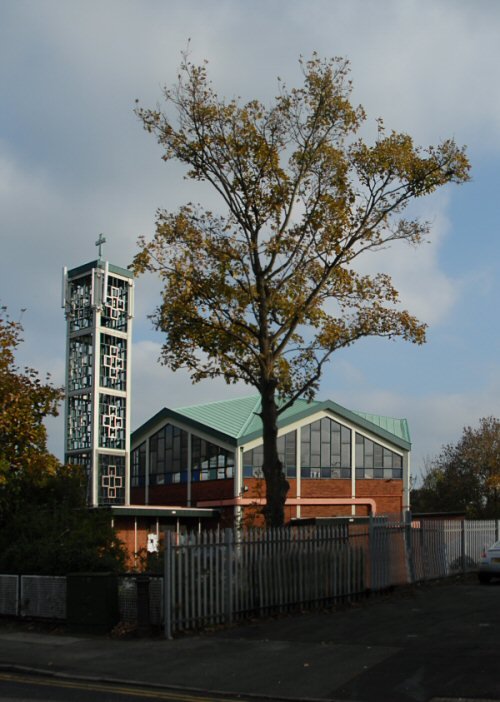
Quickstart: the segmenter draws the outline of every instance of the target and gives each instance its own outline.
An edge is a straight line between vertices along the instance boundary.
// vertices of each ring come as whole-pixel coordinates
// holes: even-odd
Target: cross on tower
[[[103,489],[107,491],[107,495],[108,499],[116,499],[117,495],[117,490],[120,490],[123,486],[123,478],[119,475],[117,475],[117,465],[108,465],[108,474],[101,477],[101,485]]]
[[[106,243],[106,239],[101,232],[98,239],[95,243],[95,245],[99,247],[99,259],[101,259],[101,255],[102,253],[101,249],[103,244]]]

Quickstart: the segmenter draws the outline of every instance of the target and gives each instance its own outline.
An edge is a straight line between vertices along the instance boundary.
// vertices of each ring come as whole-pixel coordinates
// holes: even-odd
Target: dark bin
[[[75,631],[91,633],[107,633],[119,622],[118,583],[117,576],[111,573],[74,573],[67,575],[67,623],[70,628]]]

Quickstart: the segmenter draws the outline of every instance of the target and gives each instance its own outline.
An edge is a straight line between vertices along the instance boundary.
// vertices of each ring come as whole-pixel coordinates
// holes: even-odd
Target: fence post
[[[168,530],[165,534],[164,561],[164,635],[166,639],[172,639],[172,591],[171,587],[172,567],[172,534]]]
[[[16,616],[21,618],[22,614],[22,575],[18,574],[20,575],[17,575],[17,593],[16,612]]]
[[[412,545],[412,516],[411,511],[408,510],[404,512],[404,525],[406,558],[408,566],[408,575],[410,584],[414,583],[416,579],[415,562]]]
[[[24,592],[25,580],[25,576],[21,575],[19,577],[19,616],[24,618],[25,614],[25,603]]]
[[[465,518],[461,522],[461,555],[462,573],[466,573],[466,527]]]
[[[233,530],[228,527],[225,531],[224,543],[225,545],[225,591],[224,595],[225,603],[225,623],[228,625],[232,623],[233,607],[233,566],[232,568],[234,546],[233,541]]]
[[[370,511],[369,520],[369,542],[368,540],[370,571],[370,589],[374,592],[380,590],[379,574],[379,570],[377,567],[378,534],[376,530],[375,520],[372,513]],[[350,569],[349,571],[349,583],[350,581]],[[350,554],[350,548],[349,550],[349,556]]]

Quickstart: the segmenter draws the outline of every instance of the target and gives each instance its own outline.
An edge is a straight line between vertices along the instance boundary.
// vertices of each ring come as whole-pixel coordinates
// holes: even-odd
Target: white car
[[[481,583],[487,583],[494,577],[500,577],[500,541],[497,541],[487,549],[483,549],[479,562],[478,578]]]

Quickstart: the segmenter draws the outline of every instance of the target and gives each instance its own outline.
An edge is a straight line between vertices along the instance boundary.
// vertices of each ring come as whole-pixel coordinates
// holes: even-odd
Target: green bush
[[[0,486],[0,573],[29,573],[59,575],[77,571],[101,571],[119,572],[124,570],[125,550],[112,528],[110,514],[105,510],[88,510],[85,500],[85,480],[78,468],[61,466],[55,473],[36,480],[29,476],[19,475]]]

